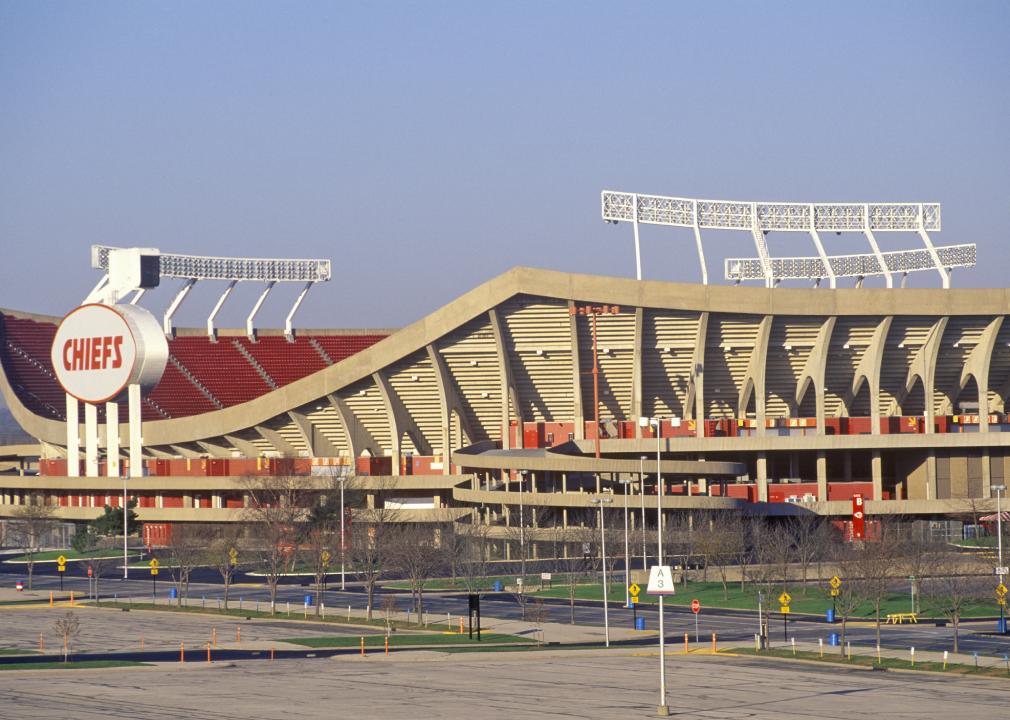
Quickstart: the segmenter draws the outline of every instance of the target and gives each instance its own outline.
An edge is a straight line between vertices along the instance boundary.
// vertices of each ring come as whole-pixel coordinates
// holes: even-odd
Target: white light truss
[[[928,249],[916,249],[881,253],[886,267],[882,267],[879,258],[874,254],[858,254],[826,257],[831,271],[836,277],[864,277],[895,272],[907,273],[934,269],[934,261]],[[776,280],[820,280],[830,276],[821,257],[771,258],[772,274]],[[725,278],[732,281],[763,280],[765,276],[764,266],[760,258],[727,258],[725,262]],[[934,247],[944,268],[973,267],[976,263],[976,244],[971,244]]]
[[[141,255],[157,257],[159,278],[183,278],[184,283],[165,312],[163,320],[164,330],[167,335],[173,335],[172,318],[196,283],[201,280],[226,281],[228,284],[207,319],[208,335],[216,341],[215,318],[237,282],[248,281],[264,282],[265,286],[246,321],[247,334],[250,339],[255,339],[254,319],[271,289],[279,282],[305,283],[285,320],[285,336],[293,341],[293,317],[313,283],[331,280],[331,261],[323,259],[273,259],[214,257],[160,253],[158,249],[140,249]],[[117,294],[123,294],[133,288],[123,288],[110,281],[110,254],[118,252],[136,252],[136,250],[94,245],[91,250],[92,268],[103,270],[106,274],[93,292],[92,296],[114,286]],[[134,303],[144,291],[139,287]]]
[[[707,283],[707,273],[700,233],[702,229],[750,231],[754,240],[762,273],[758,278],[770,286],[779,278],[775,271],[776,264],[768,252],[765,236],[770,231],[805,232],[810,235],[818,252],[821,277],[827,277],[833,287],[835,283],[834,262],[828,259],[820,239],[819,232],[861,232],[867,237],[877,265],[891,287],[891,273],[900,270],[891,266],[877,245],[873,232],[913,231],[919,234],[931,263],[928,267],[939,271],[945,287],[949,286],[948,264],[942,262],[927,233],[941,230],[941,209],[938,203],[782,203],[694,199],[609,191],[602,191],[601,196],[601,215],[606,222],[633,222],[635,233],[637,276],[641,280],[641,268],[638,229],[640,223],[693,229],[702,268],[703,282]]]

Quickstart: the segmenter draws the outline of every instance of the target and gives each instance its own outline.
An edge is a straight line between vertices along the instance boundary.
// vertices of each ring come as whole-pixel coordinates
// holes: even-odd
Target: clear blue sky
[[[298,319],[301,326],[394,327],[404,325],[516,264],[631,277],[634,272],[630,227],[605,225],[598,216],[601,188],[716,198],[815,201],[940,201],[945,215],[938,243],[978,242],[981,267],[955,275],[956,285],[1006,286],[1010,197],[1010,2],[439,3],[3,2],[0,18],[0,305],[61,315],[80,301],[98,278],[88,266],[90,244],[145,245],[198,254],[328,257],[334,260],[335,280],[312,293]],[[645,228],[643,242],[647,278],[694,281],[699,277],[690,232]],[[726,254],[754,254],[749,237],[712,237],[710,271],[718,278]],[[195,290],[179,320],[200,325],[220,286]],[[250,286],[228,303],[223,324],[239,324],[255,292]],[[813,254],[808,239],[772,235],[772,252]],[[265,324],[280,324],[292,291],[284,291],[263,313]],[[865,251],[860,236],[829,237],[830,252]],[[144,303],[160,312],[171,294],[163,289]],[[914,236],[880,238],[890,247],[911,247]],[[920,275],[914,285],[936,285],[935,275]]]

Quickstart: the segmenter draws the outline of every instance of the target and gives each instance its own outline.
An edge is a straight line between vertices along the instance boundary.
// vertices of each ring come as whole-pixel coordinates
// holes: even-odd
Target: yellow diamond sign
[[[149,563],[150,568],[155,569],[159,568],[159,562],[156,558],[152,558]]]
[[[639,595],[641,591],[640,587],[637,583],[633,583],[628,586],[629,594],[634,597]]]
[[[781,606],[789,606],[791,602],[791,597],[788,593],[784,591],[779,597],[778,599]]]
[[[996,587],[996,594],[1001,597],[1005,596],[1007,594],[1008,590],[1007,586],[1001,583]]]
[[[60,555],[56,560],[58,565],[65,565],[67,560],[65,556],[64,555]]]
[[[829,584],[833,589],[837,589],[841,586],[842,582],[840,578],[836,575],[829,580]]]

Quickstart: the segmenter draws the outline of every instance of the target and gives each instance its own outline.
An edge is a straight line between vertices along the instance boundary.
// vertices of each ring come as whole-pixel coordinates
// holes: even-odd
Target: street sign
[[[691,604],[691,609],[693,613],[697,615],[701,609],[700,601],[697,599],[692,599]]]
[[[238,553],[235,548],[230,548],[228,552],[230,565],[233,567],[237,565],[237,559]],[[324,564],[328,564],[328,557],[329,553],[324,551]]]
[[[61,564],[57,566],[57,569],[58,573],[64,573],[66,569],[66,565]]]
[[[150,570],[152,577],[158,575],[159,562],[156,558],[152,558],[149,563]]]
[[[840,592],[840,590],[836,588],[832,588],[830,591],[830,596],[835,597],[839,596]]]
[[[65,565],[67,561],[66,557],[64,555],[60,555],[56,560],[58,565]]]
[[[791,611],[789,606],[785,605],[784,605],[780,607],[780,612],[783,614],[789,614]]]
[[[1000,576],[1004,576],[1010,574],[1010,567],[1005,566],[995,567],[994,574]]]
[[[995,591],[998,597],[1003,597],[1007,595],[1008,589],[1006,585],[1005,586],[1002,582],[996,587]]]
[[[651,566],[649,580],[646,592],[652,595],[675,595],[675,590],[670,566]]]
[[[997,603],[1001,606],[1005,606],[1007,603],[1005,597],[1000,597],[997,599]]]
[[[786,591],[782,591],[784,592],[778,598],[780,605],[787,606],[791,603],[791,596]]]
[[[540,577],[542,581],[552,581],[552,573],[546,572],[542,572]]]
[[[632,606],[638,603],[640,598],[636,595],[632,595],[630,598]]]
[[[834,575],[829,581],[830,588],[837,589],[841,586],[842,582],[838,575]]]
[[[93,575],[93,567],[89,564],[88,568],[87,569],[87,573],[88,577],[92,577]]]
[[[629,593],[632,597],[636,597],[640,594],[641,590],[640,586],[636,583],[633,583],[628,586]]]
[[[324,567],[328,566],[331,558],[329,551],[324,550],[321,554],[322,563]]]

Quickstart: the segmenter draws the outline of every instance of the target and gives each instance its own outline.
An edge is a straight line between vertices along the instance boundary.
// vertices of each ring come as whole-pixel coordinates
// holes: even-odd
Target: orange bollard
[[[460,635],[464,634],[464,622],[462,617],[460,617],[459,622],[459,633]]]
[[[70,606],[73,607],[75,603],[74,602],[74,592],[70,590]]]
[[[240,626],[236,626],[236,642],[239,643],[241,642],[241,630]]]
[[[212,660],[211,659],[211,644],[208,642],[206,646],[207,657],[207,661],[209,664]]]
[[[385,648],[385,655],[389,656],[389,639],[388,634],[385,638],[385,644],[384,642]]]
[[[212,627],[211,641],[214,648],[216,648],[217,643],[216,640],[216,627],[214,627],[213,629]]]
[[[44,637],[42,632],[40,632],[39,637],[39,651],[40,653],[44,653],[45,647],[44,641]]]
[[[49,606],[52,607],[54,606],[54,595],[52,591],[50,591],[49,596]]]
[[[365,643],[364,638],[365,637],[361,636],[360,641],[360,651],[362,656],[366,655],[365,654]]]
[[[275,650],[273,646],[271,647],[270,656],[270,660],[272,661],[274,660]]]
[[[712,653],[715,654],[718,652],[717,647],[717,635],[713,631],[712,636]]]
[[[184,655],[184,643],[180,642],[180,663],[184,663],[185,662]]]
[[[685,654],[689,654],[689,637],[688,633],[684,633],[684,650]]]

